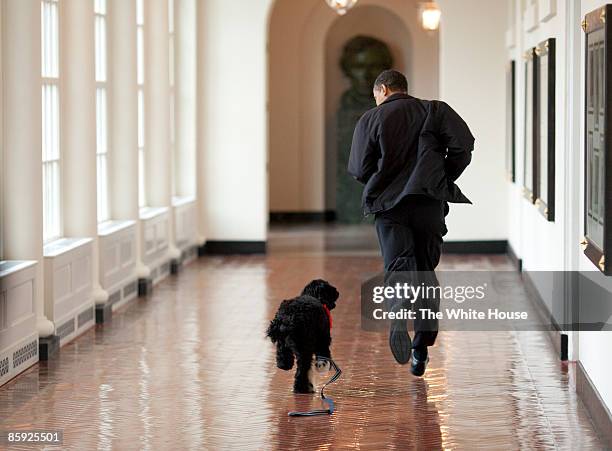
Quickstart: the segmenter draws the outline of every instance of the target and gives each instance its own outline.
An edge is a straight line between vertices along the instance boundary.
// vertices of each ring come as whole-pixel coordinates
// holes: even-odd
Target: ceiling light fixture
[[[435,2],[429,2],[421,4],[421,23],[424,30],[430,31],[434,31],[438,30],[441,16],[441,12],[439,8]]]
[[[339,15],[343,15],[347,13],[351,8],[355,6],[358,0],[326,0],[326,2],[329,6],[331,8]]]

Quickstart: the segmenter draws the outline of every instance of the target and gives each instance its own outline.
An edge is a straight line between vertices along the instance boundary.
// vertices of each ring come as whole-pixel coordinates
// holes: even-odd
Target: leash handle
[[[335,409],[334,403],[332,398],[324,398],[323,401],[328,404],[328,408],[327,410],[330,415],[333,414],[333,413]]]
[[[305,416],[332,415],[335,410],[335,406],[332,398],[326,397],[324,393],[324,389],[330,384],[334,382],[339,378],[342,373],[342,371],[331,358],[317,356],[316,359],[325,361],[329,362],[331,367],[335,370],[335,374],[321,387],[320,394],[321,398],[324,403],[328,405],[328,409],[317,409],[309,411],[300,412],[294,411],[289,412],[288,415],[292,417]]]

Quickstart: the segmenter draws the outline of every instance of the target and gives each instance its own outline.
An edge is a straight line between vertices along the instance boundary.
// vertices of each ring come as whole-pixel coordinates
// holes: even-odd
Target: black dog
[[[331,358],[330,350],[331,338],[330,332],[331,326],[331,314],[328,312],[334,308],[339,295],[338,291],[326,281],[318,279],[311,282],[305,287],[301,295],[295,298],[283,301],[268,328],[267,335],[277,347],[276,359],[278,369],[289,370],[293,367],[294,357],[297,362],[297,370],[295,374],[294,393],[309,393],[314,392],[314,387],[310,379],[310,372],[313,355]],[[321,360],[316,363],[318,370],[326,369],[328,363]]]

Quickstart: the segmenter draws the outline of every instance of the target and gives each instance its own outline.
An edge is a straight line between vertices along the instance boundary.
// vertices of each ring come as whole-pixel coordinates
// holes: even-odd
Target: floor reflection
[[[0,429],[64,429],[64,449],[212,449],[475,449],[513,449],[524,448],[601,449],[588,417],[575,394],[573,383],[574,367],[560,365],[543,332],[441,332],[438,345],[431,351],[431,364],[424,379],[411,377],[407,367],[395,364],[388,350],[387,335],[360,330],[359,282],[380,269],[380,259],[373,253],[312,252],[300,253],[284,242],[267,256],[203,258],[184,269],[178,277],[165,280],[148,299],[135,300],[115,316],[112,323],[90,331],[61,350],[59,359],[36,366],[0,389]],[[295,395],[291,392],[293,372],[283,372],[274,368],[274,349],[265,337],[265,328],[281,300],[297,295],[309,280],[320,277],[330,279],[342,292],[334,317],[332,354],[343,371],[342,377],[325,391],[336,403],[335,415],[309,418],[288,418],[287,412],[321,407],[317,395]],[[509,262],[502,256],[444,256],[442,269],[509,269]],[[309,237],[294,237],[298,246],[307,246]]]

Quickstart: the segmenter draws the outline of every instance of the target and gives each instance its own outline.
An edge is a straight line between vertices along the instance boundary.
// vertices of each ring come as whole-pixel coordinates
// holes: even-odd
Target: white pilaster
[[[168,0],[146,0],[145,5],[145,105],[146,136],[147,199],[150,206],[155,207],[169,206],[171,194],[170,163],[169,147],[170,143],[169,125],[170,91],[169,73],[168,10]]]
[[[109,0],[109,26],[108,41],[110,58],[109,62],[110,88],[109,116],[111,127],[111,146],[109,182],[111,217],[117,220],[139,220],[138,193],[138,146],[137,133],[138,127],[137,90],[136,9],[135,0]],[[149,277],[150,271],[142,262],[142,238],[140,232],[137,236],[137,276],[143,278]]]
[[[144,5],[145,9],[145,129],[146,156],[145,158],[147,199],[150,207],[171,207],[172,187],[172,166],[170,150],[170,91],[169,68],[169,39],[168,0],[147,0]],[[174,225],[174,214],[169,214],[168,228],[169,252],[169,258],[178,258],[180,253],[175,244]]]
[[[197,71],[196,26],[196,0],[175,0],[175,37],[176,41],[175,64],[175,119],[176,139],[175,150],[177,157],[176,162],[177,166],[176,177],[177,195],[182,196],[196,196],[196,142],[197,136],[196,127],[197,87],[196,75]]]
[[[62,55],[61,72],[63,77],[62,94],[62,131],[64,214],[64,235],[71,237],[93,237],[92,252],[92,277],[95,303],[104,303],[108,298],[108,294],[99,285],[99,258],[97,233],[96,126],[94,40],[94,10],[92,1],[69,1],[62,3],[62,31],[61,35]]]
[[[4,36],[2,40],[4,109],[10,113],[4,115],[4,167],[12,169],[4,171],[3,196],[6,220],[4,226],[4,258],[16,260],[34,260],[38,262],[36,269],[36,281],[34,297],[38,333],[42,338],[54,333],[54,325],[44,315],[43,264],[42,173],[41,102],[41,34],[40,1],[4,0],[2,14]]]
[[[202,246],[205,242],[207,234],[206,210],[205,199],[206,193],[205,184],[202,176],[206,170],[205,160],[206,144],[205,127],[202,126],[205,119],[207,110],[207,102],[205,98],[205,84],[212,82],[204,77],[206,73],[205,68],[207,53],[207,46],[203,44],[208,35],[204,27],[207,25],[206,9],[203,1],[197,2],[196,13],[197,20],[196,27],[197,42],[196,46],[197,62],[196,66],[197,78],[196,89],[197,93],[196,98],[196,167],[197,226],[198,234],[198,244]]]

